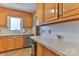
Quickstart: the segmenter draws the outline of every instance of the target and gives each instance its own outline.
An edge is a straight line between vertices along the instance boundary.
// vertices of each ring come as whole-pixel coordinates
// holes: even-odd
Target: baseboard
[[[14,49],[3,51],[0,52],[0,53],[4,53],[16,50],[18,50],[27,48],[31,48],[33,46],[30,46],[26,47]]]

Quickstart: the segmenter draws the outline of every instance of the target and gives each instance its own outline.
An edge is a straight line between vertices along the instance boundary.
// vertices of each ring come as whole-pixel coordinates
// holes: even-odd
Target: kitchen
[[[0,20],[1,18],[0,23],[0,55],[3,56],[13,56],[11,55],[18,56],[79,56],[79,51],[78,53],[79,48],[78,43],[79,45],[79,39],[78,41],[79,35],[79,27],[78,29],[79,21],[79,13],[78,15],[79,8],[79,4],[77,3],[0,3]]]

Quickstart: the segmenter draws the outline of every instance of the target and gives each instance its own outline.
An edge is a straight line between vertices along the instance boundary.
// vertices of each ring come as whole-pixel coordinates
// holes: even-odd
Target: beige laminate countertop
[[[41,44],[49,49],[62,56],[79,56],[79,48],[78,44],[66,41],[64,39],[62,40],[54,39],[50,37],[38,36],[32,36],[31,38],[35,41]]]
[[[23,36],[27,35],[25,36],[30,35],[34,35],[32,34],[0,34],[0,36],[19,36],[17,35],[21,36],[19,35],[25,35]]]

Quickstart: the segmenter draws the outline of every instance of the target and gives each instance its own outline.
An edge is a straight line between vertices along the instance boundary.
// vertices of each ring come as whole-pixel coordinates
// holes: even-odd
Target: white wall
[[[76,43],[79,43],[79,21],[73,21],[75,22],[70,22],[57,24],[47,25],[49,26],[43,26],[41,31],[41,35],[44,36],[48,37],[46,36],[48,36],[56,38],[56,34],[62,35],[64,38],[64,40],[69,41]],[[51,30],[52,30],[51,34],[48,33],[49,28]],[[43,30],[46,30],[44,33]]]

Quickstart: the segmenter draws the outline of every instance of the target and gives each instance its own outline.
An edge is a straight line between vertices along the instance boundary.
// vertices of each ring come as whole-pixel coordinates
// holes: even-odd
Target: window
[[[21,30],[22,28],[22,18],[18,17],[15,17],[9,16],[9,26],[10,30]]]

